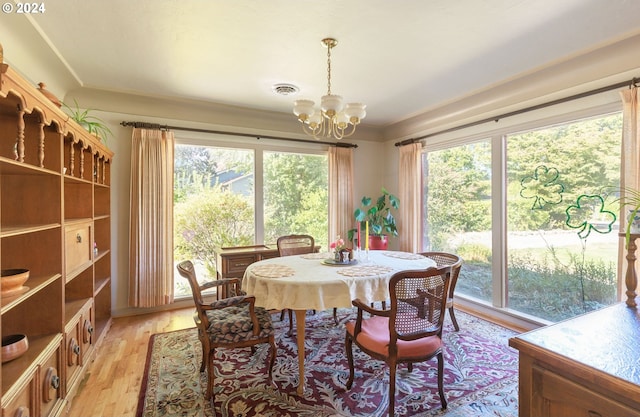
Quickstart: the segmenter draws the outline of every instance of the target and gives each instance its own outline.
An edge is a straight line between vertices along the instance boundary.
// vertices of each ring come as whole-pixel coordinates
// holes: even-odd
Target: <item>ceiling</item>
[[[332,53],[332,92],[343,96],[346,102],[357,101],[367,104],[367,116],[364,123],[374,126],[387,126],[515,78],[635,34],[640,30],[640,1],[634,0],[342,0],[313,1],[309,0],[153,0],[60,0],[46,3],[46,12],[28,18],[81,88],[202,101],[291,114],[292,102],[298,98],[309,98],[317,102],[327,89],[327,55],[320,39],[333,36],[339,43]],[[271,90],[276,83],[291,83],[301,89],[297,95],[279,96]]]

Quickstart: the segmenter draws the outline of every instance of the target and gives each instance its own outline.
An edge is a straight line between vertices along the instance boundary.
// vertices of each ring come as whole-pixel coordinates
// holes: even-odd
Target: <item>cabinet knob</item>
[[[51,394],[51,390],[58,390],[60,386],[60,379],[57,373],[55,368],[49,367],[46,372],[43,385],[43,399],[44,403],[49,402],[55,398]]]
[[[82,237],[80,233],[77,233],[76,238],[77,243],[81,243],[82,241]]]
[[[69,366],[73,366],[77,364],[79,360],[80,351],[81,349],[75,338],[71,338],[68,345],[67,360],[68,367]]]
[[[30,415],[29,409],[26,407],[22,406],[18,408],[13,415],[13,417],[29,417]]]
[[[51,378],[51,382],[50,384],[51,388],[55,389],[57,390],[60,386],[60,380],[59,376],[55,375]]]

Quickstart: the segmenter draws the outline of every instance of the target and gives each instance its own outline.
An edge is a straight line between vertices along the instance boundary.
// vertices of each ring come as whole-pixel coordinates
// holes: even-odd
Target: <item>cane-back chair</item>
[[[279,236],[276,242],[279,254],[279,256],[287,256],[313,253],[315,250],[315,241],[313,237],[309,235],[297,234]],[[289,330],[287,334],[290,336],[293,334],[293,315],[291,309],[282,309],[280,320],[284,320],[285,313],[288,313],[289,321]],[[337,310],[335,307],[333,313],[335,323],[338,325]]]
[[[272,369],[275,361],[276,351],[273,326],[270,314],[263,308],[255,306],[255,297],[243,293],[240,289],[240,280],[236,278],[220,279],[200,285],[197,280],[196,273],[192,261],[184,261],[178,264],[177,268],[181,276],[187,279],[191,287],[196,310],[195,320],[203,350],[202,362],[200,372],[207,370],[207,386],[205,396],[213,402],[214,398],[213,386],[214,380],[214,357],[216,348],[232,348],[251,347],[253,353],[257,344],[270,344],[268,380],[272,384]],[[202,291],[213,287],[221,288],[226,287],[227,298],[218,299],[209,304],[203,301]]]
[[[455,254],[443,252],[423,252],[419,254],[436,261],[436,267],[449,266],[452,268],[451,275],[451,281],[447,303],[447,308],[456,332],[459,331],[459,326],[454,313],[454,293],[463,261],[462,258]]]
[[[384,361],[389,366],[389,416],[394,417],[396,374],[397,364],[408,363],[411,372],[413,363],[427,361],[436,356],[438,371],[437,376],[439,393],[442,409],[446,409],[447,403],[443,387],[444,365],[442,334],[448,292],[451,280],[451,267],[446,266],[441,268],[431,268],[423,270],[401,271],[392,276],[389,283],[390,299],[390,309],[381,310],[375,309],[358,299],[351,302],[358,310],[356,319],[346,324],[345,345],[350,374],[345,387],[350,389],[354,381],[354,366],[353,347],[354,343],[365,353],[373,358]],[[365,319],[362,312],[367,312],[371,315]]]

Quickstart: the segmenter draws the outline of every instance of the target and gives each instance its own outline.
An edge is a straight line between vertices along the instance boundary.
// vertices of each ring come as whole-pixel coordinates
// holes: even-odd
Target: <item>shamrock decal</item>
[[[570,205],[566,210],[567,219],[566,224],[569,228],[579,229],[578,236],[582,239],[586,239],[592,230],[602,234],[611,232],[612,226],[616,220],[616,215],[612,212],[604,210],[604,199],[599,195],[580,195],[575,205]],[[597,224],[590,223],[597,219]],[[604,218],[604,221],[600,220]]]
[[[562,184],[557,182],[559,175],[559,171],[555,168],[551,168],[541,165],[536,168],[533,176],[526,176],[521,181],[521,187],[520,195],[524,198],[535,199],[532,206],[532,210],[543,208],[545,204],[559,204],[562,200],[562,194],[565,188]]]

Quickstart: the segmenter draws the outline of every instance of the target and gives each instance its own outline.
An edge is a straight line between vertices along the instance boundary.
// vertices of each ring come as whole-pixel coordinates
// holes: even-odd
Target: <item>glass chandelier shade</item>
[[[366,115],[366,105],[361,103],[351,103],[343,104],[343,98],[338,95],[331,94],[331,49],[337,45],[337,41],[331,38],[327,38],[322,40],[323,45],[327,47],[327,78],[328,83],[327,94],[321,97],[320,110],[316,109],[314,101],[305,99],[297,100],[294,103],[293,112],[302,124],[303,130],[306,134],[317,139],[328,138],[340,139],[351,136],[355,131],[357,126]]]

